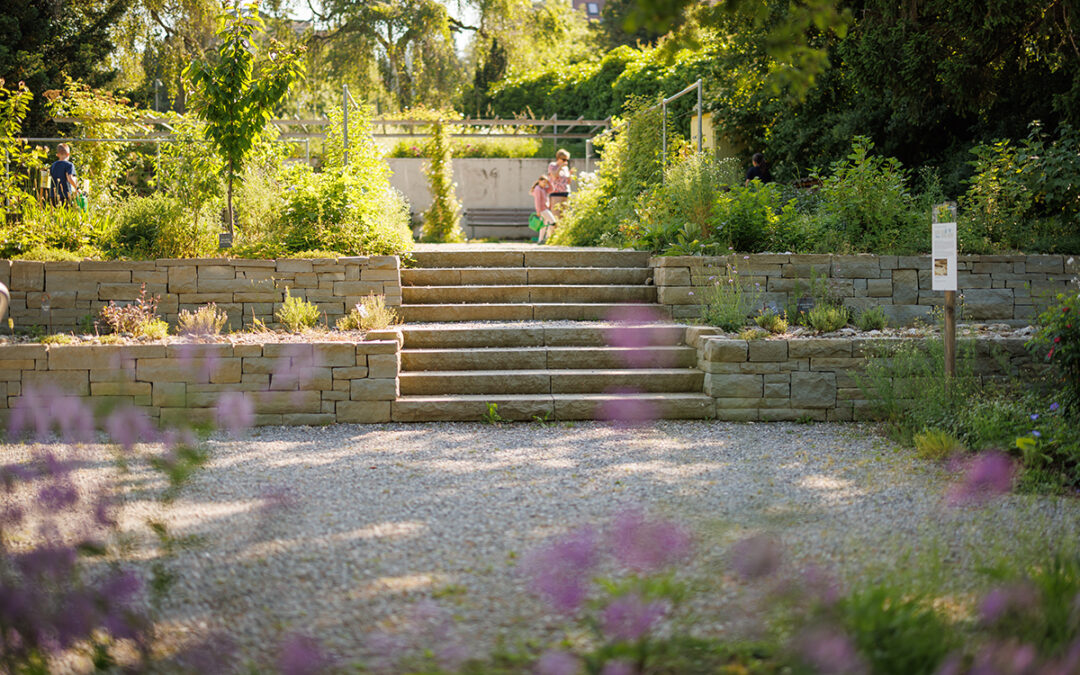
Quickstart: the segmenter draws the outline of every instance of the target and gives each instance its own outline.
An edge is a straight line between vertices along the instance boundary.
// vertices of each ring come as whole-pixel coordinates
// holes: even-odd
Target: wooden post
[[[956,316],[955,312],[956,302],[956,291],[944,291],[945,313],[944,318],[945,322],[943,339],[944,343],[945,373],[948,378],[955,376],[956,364]]]

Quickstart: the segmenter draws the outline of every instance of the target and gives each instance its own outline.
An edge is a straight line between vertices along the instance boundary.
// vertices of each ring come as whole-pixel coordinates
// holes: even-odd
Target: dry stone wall
[[[160,295],[159,315],[174,326],[179,312],[214,302],[227,313],[232,330],[251,325],[256,317],[270,327],[276,327],[275,313],[283,301],[286,286],[291,294],[316,303],[331,324],[369,293],[385,295],[387,305],[401,305],[400,263],[396,255],[328,259],[292,259],[270,260],[229,259],[164,259],[145,261],[103,261],[41,262],[0,260],[0,281],[9,287],[11,298],[10,315],[16,329],[40,326],[49,333],[75,330],[89,316],[96,319],[101,308],[111,301],[122,304],[136,300],[144,283],[147,295]]]
[[[139,406],[166,427],[212,422],[219,397],[225,392],[242,392],[254,405],[256,425],[290,425],[388,422],[391,418],[391,402],[397,398],[402,338],[400,331],[370,332],[368,341],[352,342],[95,345],[57,345],[23,344],[0,345],[0,421],[6,429],[11,410],[21,396],[31,392],[87,398],[93,407],[127,404]]]
[[[826,279],[830,292],[852,310],[859,311],[874,306],[882,306],[892,326],[899,326],[928,318],[933,308],[943,303],[943,292],[931,290],[930,256],[914,256],[758,254],[708,257],[701,256],[655,257],[651,259],[659,303],[669,306],[675,319],[700,317],[706,288],[725,275],[728,264],[734,265],[745,284],[758,284],[763,293],[762,302],[780,309],[808,294],[812,273]],[[1080,256],[1046,255],[985,255],[960,257],[958,263],[961,321],[996,321],[1019,325],[1029,324],[1041,308],[1080,274]]]
[[[717,419],[731,421],[788,421],[802,418],[824,421],[842,421],[869,419],[872,412],[869,402],[858,385],[857,377],[864,372],[867,357],[878,358],[898,346],[901,341],[911,342],[912,338],[872,338],[862,337],[744,340],[711,334],[714,329],[690,327],[686,341],[698,349],[698,367],[705,372],[704,392],[715,398]],[[1038,369],[1020,338],[989,338],[974,341],[973,373],[985,379],[1029,374]]]

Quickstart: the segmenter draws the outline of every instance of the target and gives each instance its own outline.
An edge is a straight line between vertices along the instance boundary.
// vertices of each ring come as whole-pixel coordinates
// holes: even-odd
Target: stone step
[[[540,267],[536,268],[514,267],[502,267],[490,268],[474,267],[470,268],[406,268],[401,270],[402,285],[407,286],[445,286],[462,285],[469,286],[492,285],[598,285],[605,284],[628,285],[645,285],[651,277],[652,269],[644,267]]]
[[[410,253],[415,267],[428,268],[522,267],[526,268],[547,267],[631,267],[647,268],[651,253],[644,251],[596,248],[592,249],[579,249],[538,246],[534,248],[504,250],[479,248],[435,250],[417,250]]]
[[[448,396],[400,396],[392,405],[392,419],[396,422],[481,421],[488,412],[488,404],[497,404],[496,412],[502,419],[530,421],[535,419],[558,420],[622,419],[628,421],[646,422],[655,419],[708,419],[715,416],[715,401],[709,396],[697,393],[609,393],[605,394],[460,395]]]
[[[514,321],[547,320],[598,321],[617,316],[625,312],[639,309],[643,312],[668,312],[668,308],[652,304],[640,303],[493,303],[489,304],[404,304],[398,308],[398,314],[405,323],[433,323],[471,321]]]
[[[480,328],[472,327],[457,327],[452,324],[438,327],[412,327],[405,325],[401,327],[405,349],[438,349],[496,347],[588,346],[628,345],[643,346],[683,346],[687,326],[675,324],[617,324],[599,326],[587,324],[568,326],[497,324]]]
[[[697,351],[690,346],[664,346],[640,348],[626,347],[545,347],[430,349],[404,349],[401,353],[401,373],[424,371],[575,369],[596,369],[697,368]]]
[[[476,286],[407,286],[402,288],[404,305],[431,304],[518,303],[646,303],[655,302],[657,290],[654,286],[632,285],[526,285],[480,285]]]
[[[488,394],[525,394],[600,393],[614,389],[647,392],[701,392],[705,374],[695,368],[658,369],[631,369],[523,370],[486,370],[401,372],[399,381],[401,395]]]

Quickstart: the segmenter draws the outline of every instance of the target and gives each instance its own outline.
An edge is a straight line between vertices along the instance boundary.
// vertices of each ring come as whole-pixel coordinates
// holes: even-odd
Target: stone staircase
[[[404,336],[399,384],[401,393],[391,409],[394,421],[473,421],[483,419],[493,403],[500,418],[511,420],[554,420],[609,419],[629,422],[661,418],[712,418],[715,401],[702,392],[704,375],[697,367],[697,351],[684,344],[685,326],[666,322],[657,305],[646,253],[599,249],[585,250],[527,246],[485,249],[451,248],[415,251],[415,267],[402,269]]]

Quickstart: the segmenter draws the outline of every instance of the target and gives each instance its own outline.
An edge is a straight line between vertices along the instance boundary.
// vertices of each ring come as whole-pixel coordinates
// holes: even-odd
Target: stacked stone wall
[[[943,304],[943,292],[932,290],[930,256],[914,256],[757,254],[746,256],[701,256],[655,257],[651,259],[659,303],[668,306],[676,319],[699,317],[708,287],[725,275],[728,263],[733,265],[743,282],[762,291],[762,303],[781,309],[809,293],[812,275],[826,279],[829,291],[847,307],[857,312],[875,306],[883,307],[891,325],[899,326],[928,319],[933,308]],[[998,321],[1018,325],[1029,324],[1040,310],[1080,274],[1080,256],[1046,255],[985,255],[959,257],[958,268],[961,321]]]
[[[373,335],[380,338],[358,342],[163,344],[107,345],[58,345],[24,344],[0,345],[0,420],[6,429],[11,410],[27,392],[82,397],[97,409],[123,404],[137,405],[166,427],[212,422],[219,398],[226,392],[241,392],[253,402],[256,425],[289,425],[388,422],[391,418],[391,402],[397,398],[402,338],[400,331],[382,331]]]
[[[688,332],[687,342],[698,349],[698,368],[705,372],[704,392],[715,398],[717,419],[731,421],[786,421],[804,419],[823,421],[844,421],[868,419],[873,415],[872,405],[859,386],[858,377],[864,373],[868,358],[882,358],[909,338],[830,338],[741,340],[710,334],[715,329],[691,328]],[[1020,338],[985,338],[961,345],[971,356],[972,375],[987,379],[1032,375],[1039,370]]]
[[[41,262],[0,260],[0,281],[8,286],[11,294],[10,315],[15,328],[26,329],[37,326],[50,333],[73,331],[89,318],[96,319],[101,308],[111,301],[124,305],[137,299],[144,284],[147,295],[160,296],[158,313],[173,326],[181,309],[190,311],[212,302],[228,314],[230,327],[235,330],[251,325],[256,318],[272,328],[278,325],[274,315],[283,302],[286,286],[290,294],[315,302],[331,325],[364,297],[372,293],[385,295],[387,305],[400,306],[402,293],[398,258],[394,255],[329,259],[292,259],[270,260],[229,259],[164,259],[145,261],[101,261]]]

